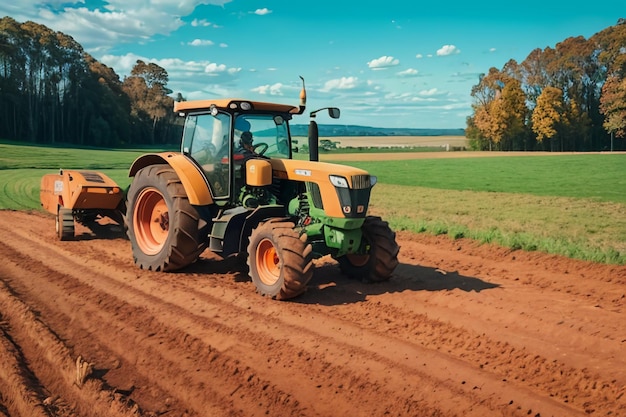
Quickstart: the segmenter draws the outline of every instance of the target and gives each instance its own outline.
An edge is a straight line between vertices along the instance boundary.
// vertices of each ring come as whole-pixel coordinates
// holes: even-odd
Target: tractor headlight
[[[373,187],[377,182],[377,177],[372,175],[370,175],[370,186]]]
[[[341,176],[330,175],[329,178],[331,182],[335,187],[344,188],[349,188],[348,184],[347,179]]]

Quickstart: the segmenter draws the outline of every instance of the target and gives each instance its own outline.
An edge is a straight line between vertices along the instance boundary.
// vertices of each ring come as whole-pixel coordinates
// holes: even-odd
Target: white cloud
[[[437,56],[446,56],[460,53],[460,50],[454,45],[445,45],[436,51]]]
[[[253,12],[254,14],[259,15],[266,15],[272,13],[272,11],[266,8],[261,8],[263,9],[258,9]]]
[[[210,40],[208,40],[194,39],[193,41],[188,43],[188,45],[195,46],[210,46],[214,45],[214,42]]]
[[[129,53],[121,56],[111,55],[105,55],[99,60],[103,63],[113,68],[122,78],[126,75],[129,75],[137,60],[154,63],[162,67],[168,72],[169,80],[169,85],[175,85],[188,84],[190,79],[193,83],[199,85],[206,83],[206,77],[213,79],[216,77],[222,81],[229,82],[240,73],[242,69],[237,67],[228,67],[224,64],[219,64],[208,61],[184,61],[178,58],[153,59]]]
[[[83,0],[54,0],[50,1],[36,0],[20,0],[16,5],[4,4],[0,7],[0,14],[5,13],[20,21],[33,20],[50,28],[70,35],[89,51],[105,51],[118,44],[129,42],[146,42],[155,35],[168,35],[184,25],[181,18],[190,15],[199,4],[222,6],[232,0],[140,0],[136,1],[120,0],[103,0],[103,5],[97,8]],[[191,24],[204,25],[211,24],[205,20],[196,20]]]
[[[227,48],[228,46],[228,44],[224,43],[220,43],[219,46],[221,48]]]
[[[425,96],[432,96],[436,94],[437,94],[438,91],[437,88],[432,88],[428,90],[423,90],[419,92],[420,95]]]
[[[196,18],[191,22],[191,26],[194,27],[200,27],[198,26],[204,27],[208,27],[212,24],[205,19],[200,19],[200,20]]]
[[[416,58],[419,59],[423,58],[423,55],[422,54],[418,54],[417,53]]]
[[[408,69],[397,73],[399,76],[406,77],[416,76],[417,75],[419,71],[415,69],[411,68]]]
[[[493,47],[489,49],[490,50],[488,51],[492,53],[496,51],[496,48],[493,48]]]
[[[327,81],[321,91],[326,92],[333,90],[345,90],[357,88],[356,87],[358,83],[358,77],[342,77],[338,79],[335,79]]]
[[[262,95],[269,95],[276,96],[274,95],[282,96],[283,94],[281,90],[283,88],[283,84],[281,83],[276,83],[272,85],[266,85],[257,87],[250,90],[258,93]]]
[[[368,67],[373,70],[380,70],[399,65],[399,60],[391,56],[381,56],[381,57],[368,62]]]
[[[205,73],[210,74],[218,74],[226,71],[227,70],[226,65],[223,64],[209,63],[205,66]]]

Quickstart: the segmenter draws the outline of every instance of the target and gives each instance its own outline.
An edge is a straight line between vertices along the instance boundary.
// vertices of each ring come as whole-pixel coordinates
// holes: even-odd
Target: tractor
[[[299,106],[238,99],[216,99],[175,102],[174,111],[184,118],[181,151],[144,154],[133,162],[129,172],[132,181],[126,194],[124,221],[136,265],[143,269],[155,271],[175,271],[192,264],[207,249],[224,258],[232,256],[246,258],[250,276],[258,292],[262,295],[281,300],[293,298],[304,292],[314,270],[314,259],[328,255],[337,261],[342,272],[357,279],[375,282],[389,279],[398,263],[399,247],[387,222],[367,214],[371,191],[377,179],[362,169],[319,161],[319,137],[316,116],[323,109],[332,118],[339,118],[339,108],[327,107],[311,112],[308,138],[309,160],[294,159],[297,145],[291,136],[289,123],[293,116],[303,114],[306,106],[306,91],[303,78]],[[61,228],[68,221],[61,218]],[[66,216],[68,208],[62,208]]]

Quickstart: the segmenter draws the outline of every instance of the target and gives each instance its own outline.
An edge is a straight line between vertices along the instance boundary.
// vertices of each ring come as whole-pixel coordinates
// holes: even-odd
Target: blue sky
[[[301,74],[306,80],[309,110],[330,106],[341,107],[342,115],[338,122],[319,118],[318,123],[354,124],[381,127],[440,128],[465,128],[465,118],[471,114],[471,88],[490,67],[501,68],[510,58],[522,62],[534,48],[555,47],[558,42],[573,36],[589,37],[626,16],[623,0],[605,0],[596,8],[589,1],[457,2],[380,1],[216,0],[14,0],[0,3],[0,16],[10,16],[20,22],[31,20],[72,36],[94,57],[114,69],[123,80],[138,59],[157,63],[169,73],[169,88],[189,99],[233,97],[298,104]],[[303,116],[295,123],[308,123],[308,118]]]

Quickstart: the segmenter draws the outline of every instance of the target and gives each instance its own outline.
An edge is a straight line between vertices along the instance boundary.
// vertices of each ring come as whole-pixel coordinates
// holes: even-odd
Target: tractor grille
[[[364,189],[369,188],[371,187],[370,176],[371,175],[355,175],[351,177],[352,190],[353,189]]]
[[[310,194],[312,199],[313,205],[315,208],[322,209],[324,208],[323,205],[321,193],[320,189],[318,185],[318,184],[311,182],[307,182],[306,185],[307,190]]]

